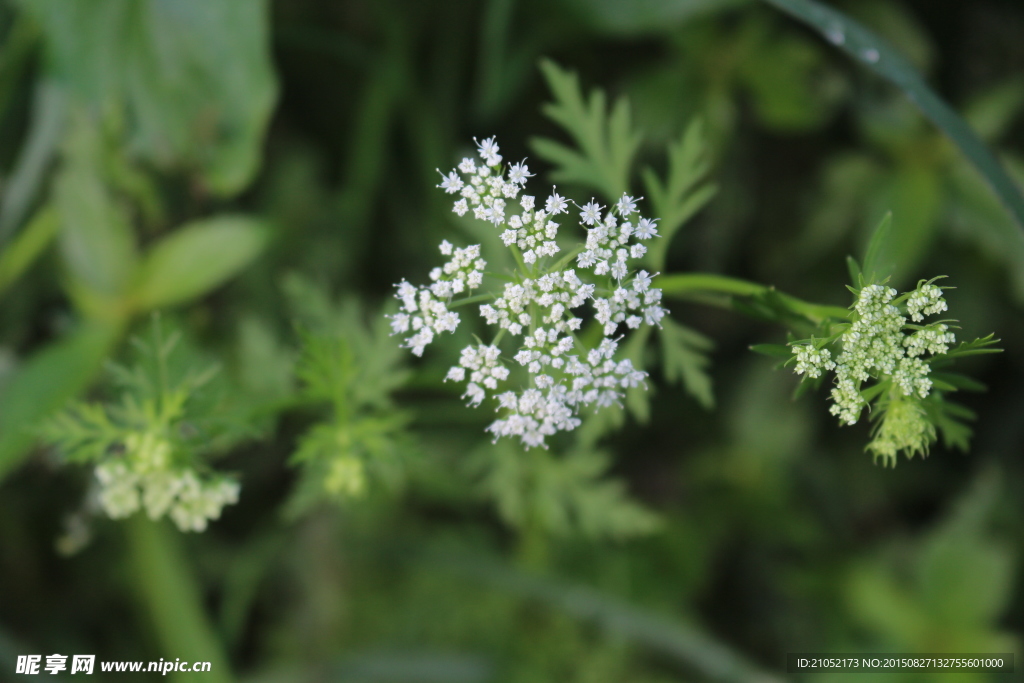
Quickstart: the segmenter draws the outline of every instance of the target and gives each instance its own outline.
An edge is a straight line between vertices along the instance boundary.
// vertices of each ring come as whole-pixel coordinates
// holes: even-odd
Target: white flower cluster
[[[835,369],[836,364],[831,359],[831,354],[829,350],[823,348],[819,349],[812,345],[801,345],[794,347],[794,353],[797,359],[797,364],[795,370],[797,374],[805,374],[810,378],[816,378],[820,377],[823,371]]]
[[[933,284],[924,284],[913,292],[907,302],[907,310],[914,322],[922,322],[925,315],[931,315],[946,311],[948,306],[942,296],[941,288]]]
[[[860,385],[871,377],[878,379],[889,376],[905,397],[926,398],[931,390],[930,365],[920,356],[944,354],[956,339],[945,324],[937,323],[922,328],[912,325],[916,332],[905,334],[907,319],[893,301],[898,294],[895,289],[875,284],[862,288],[854,307],[854,321],[841,337],[842,351],[833,362],[828,349],[818,349],[813,345],[800,345],[793,347],[797,362],[796,372],[814,378],[819,377],[824,370],[836,370],[836,384],[831,393],[834,404],[829,411],[847,424],[856,424],[866,403],[860,392]],[[929,283],[921,285],[907,296],[906,310],[916,322],[922,322],[925,316],[947,310],[941,288]]]
[[[203,482],[192,469],[173,469],[171,462],[171,443],[153,431],[130,435],[126,440],[124,456],[106,461],[96,467],[95,474],[101,486],[99,501],[107,515],[114,519],[126,518],[144,507],[149,518],[155,520],[168,514],[180,530],[201,532],[206,529],[208,522],[219,517],[224,506],[238,501],[239,485],[236,481],[225,477]]]
[[[530,385],[518,391],[498,389],[511,373],[499,360],[502,353],[496,344],[470,346],[463,350],[459,364],[450,370],[445,380],[468,382],[464,396],[472,406],[480,405],[489,395],[496,396],[502,416],[487,428],[497,437],[517,437],[528,447],[545,446],[545,437],[579,426],[578,410],[584,406],[605,407],[620,401],[626,389],[641,385],[647,374],[634,368],[630,360],[615,360],[619,324],[635,330],[642,324],[657,325],[667,312],[661,305],[662,291],[652,286],[652,274],[630,268],[629,261],[643,257],[647,248],[642,242],[657,236],[656,220],[637,217],[636,200],[625,195],[607,212],[593,200],[580,209],[581,225],[587,229],[586,243],[576,258],[576,268],[565,268],[569,257],[555,265],[543,259],[559,254],[557,216],[568,212],[568,201],[553,190],[540,209],[533,195],[518,196],[531,175],[523,161],[503,170],[498,145],[493,137],[477,143],[482,164],[466,157],[450,174],[442,174],[441,189],[458,196],[453,209],[460,217],[472,209],[475,217],[502,228],[501,239],[513,252],[522,267],[494,301],[479,306],[484,321],[500,328],[497,339],[508,333],[520,347],[511,359],[529,373]],[[403,281],[398,286],[404,312],[392,317],[394,332],[417,331],[405,342],[418,356],[436,333],[450,328],[431,323],[448,311],[442,294],[431,290],[426,300],[422,291]],[[602,327],[603,337],[594,348],[586,347],[575,334],[585,322],[580,310],[590,301],[594,318]],[[432,307],[428,315],[408,316],[424,308],[424,300]]]
[[[494,345],[486,346],[480,345],[476,347],[470,346],[463,349],[459,366],[452,367],[449,371],[445,381],[450,380],[460,382],[466,380],[466,370],[470,370],[469,381],[464,398],[468,398],[471,405],[479,405],[486,396],[485,388],[493,390],[497,388],[498,382],[507,379],[510,371],[498,362],[500,354],[500,349]]]
[[[446,303],[453,295],[475,289],[481,285],[486,262],[480,258],[480,246],[474,245],[459,250],[445,240],[439,247],[442,254],[453,257],[442,267],[433,269],[430,275],[433,284],[417,288],[404,280],[399,284],[396,296],[402,303],[401,312],[390,317],[393,333],[407,333],[410,329],[415,333],[405,340],[405,344],[416,356],[422,356],[425,346],[433,341],[435,333],[454,332],[460,321],[459,314],[448,310]]]

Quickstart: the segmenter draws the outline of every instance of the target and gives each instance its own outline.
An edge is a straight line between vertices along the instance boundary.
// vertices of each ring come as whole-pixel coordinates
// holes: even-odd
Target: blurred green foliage
[[[1019,652],[1024,625],[1022,411],[1024,256],[1020,229],[958,146],[862,56],[851,61],[824,38],[763,3],[742,0],[351,2],[239,0],[8,0],[0,3],[0,472],[0,671],[11,672],[19,653],[95,653],[100,660],[211,659],[221,680],[618,682],[832,680],[783,674],[786,651]],[[639,334],[624,350],[651,372],[650,387],[546,453],[490,444],[484,411],[467,411],[443,374],[470,334],[462,328],[423,361],[411,362],[386,331],[393,282],[426,276],[438,241],[453,234],[486,245],[497,236],[450,213],[435,174],[495,133],[512,161],[534,152],[531,168],[577,202],[630,189],[655,204],[663,238],[648,254],[673,308],[656,341]],[[965,359],[963,371],[990,389],[962,400],[978,416],[971,456],[936,447],[930,456],[886,471],[861,453],[870,426],[836,430],[818,391],[792,402],[796,379],[747,347],[771,353],[787,340],[783,327],[806,333],[847,304],[845,257],[864,254],[874,227],[888,210],[899,233],[883,255],[902,284],[944,273],[957,288],[947,295],[967,339],[996,330],[1006,354]],[[215,468],[239,476],[241,499],[199,536],[139,518],[117,523],[99,515],[92,474],[38,437],[69,400],[115,405],[119,395],[104,365],[133,363],[131,338],[146,334],[156,310],[183,335],[185,371],[220,366],[179,433],[217,452]],[[1011,0],[829,2],[889,42],[993,149],[1019,185],[1024,179],[1023,9]],[[913,674],[892,674],[889,681],[928,680]]]

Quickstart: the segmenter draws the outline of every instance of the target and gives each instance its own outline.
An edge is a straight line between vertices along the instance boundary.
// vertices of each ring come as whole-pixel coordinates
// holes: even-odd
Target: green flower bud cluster
[[[144,507],[148,518],[155,520],[168,515],[181,531],[205,531],[209,521],[219,518],[224,506],[238,501],[239,485],[234,479],[221,476],[204,481],[192,468],[175,468],[172,463],[172,443],[154,430],[129,435],[124,441],[124,454],[104,461],[95,468],[96,478],[100,485],[99,501],[104,511],[112,519],[124,519]]]
[[[857,424],[865,408],[875,399],[876,419],[880,419],[868,449],[895,465],[896,453],[903,449],[910,458],[916,453],[927,454],[928,445],[935,439],[935,428],[928,420],[923,404],[932,391],[930,359],[947,353],[956,338],[943,321],[922,325],[926,317],[948,310],[941,288],[923,280],[915,290],[900,295],[895,289],[879,284],[871,284],[854,291],[857,298],[851,307],[850,322],[839,325],[839,331],[828,337],[791,343],[796,373],[815,380],[829,370],[835,373],[830,412],[846,425]],[[838,345],[840,349],[836,356],[826,347]]]

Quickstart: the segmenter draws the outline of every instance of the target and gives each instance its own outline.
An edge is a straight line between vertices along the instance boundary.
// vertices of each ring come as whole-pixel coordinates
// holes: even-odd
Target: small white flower
[[[581,220],[584,224],[593,225],[601,220],[601,213],[602,208],[593,200],[592,200],[583,207],[582,207],[580,215]]]
[[[657,219],[641,218],[638,225],[635,230],[634,234],[640,239],[646,240],[657,235],[656,223]]]
[[[623,194],[622,198],[617,202],[616,207],[618,210],[620,216],[627,218],[631,215],[636,212],[636,200],[628,195]]]
[[[519,162],[510,168],[508,178],[510,182],[522,186],[526,184],[528,178],[533,177],[534,174],[529,173],[527,165],[523,162]]]
[[[553,189],[551,194],[546,201],[545,206],[546,212],[551,215],[556,215],[567,211],[568,204],[565,198],[561,196]]]
[[[442,183],[436,187],[446,190],[446,193],[452,194],[461,190],[464,184],[462,180],[459,176],[456,171],[452,171],[446,176],[437,169],[438,173],[442,175]]]
[[[633,283],[634,290],[638,292],[646,292],[649,288],[651,284],[651,277],[645,270],[641,270],[634,278]]]
[[[502,158],[499,153],[499,148],[496,142],[496,138],[492,136],[481,142],[474,140],[478,146],[478,153],[488,166],[496,166],[501,163]]]

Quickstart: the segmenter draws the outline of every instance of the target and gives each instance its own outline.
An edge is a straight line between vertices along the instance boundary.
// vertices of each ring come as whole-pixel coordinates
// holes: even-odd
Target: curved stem
[[[740,296],[752,296],[775,291],[790,309],[807,317],[816,322],[832,318],[846,321],[849,317],[849,310],[845,308],[811,303],[777,291],[773,287],[731,277],[707,273],[686,273],[658,277],[657,283],[665,295],[684,297],[688,295],[704,293],[713,293]]]
[[[227,654],[204,609],[201,592],[176,535],[163,523],[154,523],[139,513],[125,523],[130,563],[133,569],[140,605],[152,620],[157,642],[166,661],[177,659],[211,662],[211,670],[204,673],[203,680],[213,683],[230,683],[233,679],[229,669]],[[185,680],[190,674],[174,674],[175,679]]]

